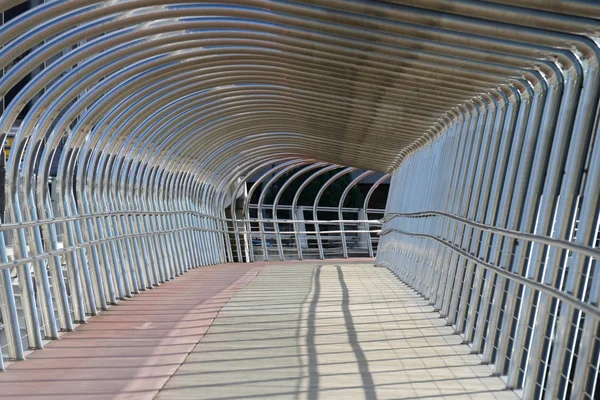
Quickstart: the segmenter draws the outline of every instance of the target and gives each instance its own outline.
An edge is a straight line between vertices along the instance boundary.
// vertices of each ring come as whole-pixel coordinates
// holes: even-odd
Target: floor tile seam
[[[414,294],[414,298],[422,298],[424,297],[420,294],[413,288],[408,285],[403,281],[394,273],[390,270],[391,275],[401,284],[406,287],[406,292]],[[421,311],[422,309],[423,314],[428,314],[425,310],[429,308],[429,313],[433,311],[436,314],[441,317],[439,311],[435,311],[430,303],[422,306],[416,305]],[[453,344],[447,343],[447,346],[455,350],[458,348],[468,347],[468,345],[460,343],[458,344]],[[500,392],[509,393],[514,393],[514,391],[506,389]],[[473,365],[468,363],[468,362],[463,360],[465,363],[465,367],[473,367]],[[454,353],[457,355],[461,355],[460,353]],[[470,353],[466,355],[472,355]]]
[[[390,341],[390,337],[387,333],[387,329],[383,329],[381,320],[378,316],[379,325],[386,339],[386,343],[388,344],[390,351],[394,354],[400,359],[402,358],[400,354]],[[388,298],[379,290],[380,295],[383,297],[390,313],[395,317],[397,313],[392,312],[389,306]],[[380,283],[383,283],[383,279],[381,278],[381,274],[377,271],[374,275]],[[396,325],[399,331],[401,328],[396,318]],[[373,282],[373,279],[369,276],[370,281]],[[380,286],[374,284],[377,289]]]
[[[185,363],[194,350],[201,341],[207,336],[209,332],[213,322],[218,318],[221,311],[227,304],[226,301],[220,308],[206,330],[199,339],[190,350],[175,370],[171,375],[156,392],[152,399],[156,399],[171,380]],[[258,277],[263,270],[267,268],[267,266],[257,266],[247,271],[242,277],[241,277],[232,284],[233,285],[239,284],[240,286],[231,296],[232,299],[236,294],[253,281]],[[249,279],[248,275],[250,275],[254,272],[257,272]]]
[[[155,311],[156,307],[145,309],[145,307],[151,307],[151,304],[145,304],[149,301],[155,301],[160,297],[173,292],[181,293],[181,287],[188,287],[192,283],[201,280],[195,277],[200,274],[205,275],[204,269],[197,269],[188,271],[189,273],[181,276],[176,280],[168,281],[169,285],[161,285],[155,288],[151,291],[145,291],[134,297],[125,301],[114,307],[110,307],[110,309],[90,318],[87,324],[80,325],[80,329],[72,332],[67,332],[68,336],[64,336],[63,339],[76,340],[123,340],[131,338],[104,338],[97,335],[107,331],[107,329],[93,329],[99,324],[111,323],[110,324],[126,323],[119,320],[124,312]],[[63,347],[47,346],[42,351],[52,350],[63,351]],[[198,305],[211,300],[211,297],[201,300],[201,303],[194,302],[190,305]],[[154,339],[147,337],[141,337],[136,339],[141,341]],[[31,359],[35,359],[35,354],[40,352],[40,349],[32,353]],[[108,317],[113,318],[113,321],[106,321],[102,319]],[[49,345],[56,345],[58,341],[51,341]],[[108,329],[121,332],[123,330],[114,328],[116,329]],[[159,294],[156,289],[162,289]],[[152,300],[151,297],[157,297]],[[72,334],[78,334],[76,337]]]

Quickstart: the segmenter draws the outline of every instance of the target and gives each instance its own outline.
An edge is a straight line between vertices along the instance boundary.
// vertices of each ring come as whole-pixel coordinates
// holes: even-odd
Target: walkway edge
[[[223,309],[236,294],[244,288],[257,277],[266,266],[264,265],[253,268],[245,274],[223,291],[224,292],[235,288],[235,291],[229,298],[220,308],[210,323],[206,331],[199,339],[196,344],[193,346],[174,372],[164,383],[160,389],[156,393],[153,397],[155,400],[159,394],[187,360],[196,347],[205,337],[209,332],[215,320],[216,320]]]

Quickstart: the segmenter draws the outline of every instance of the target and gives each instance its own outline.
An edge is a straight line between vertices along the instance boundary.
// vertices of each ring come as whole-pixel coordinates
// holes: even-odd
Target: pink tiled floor
[[[49,343],[45,349],[36,351],[25,361],[12,364],[5,373],[0,373],[0,399],[152,399],[181,364],[206,332],[225,303],[258,274],[265,264],[258,264],[227,264],[193,270],[174,280],[115,305],[73,332],[65,334],[62,339]]]

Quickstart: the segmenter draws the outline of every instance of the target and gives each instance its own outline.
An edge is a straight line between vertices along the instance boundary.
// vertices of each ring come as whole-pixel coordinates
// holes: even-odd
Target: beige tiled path
[[[207,331],[220,310],[235,293],[253,279],[264,264],[252,264],[227,264],[191,270],[177,279],[123,301],[97,316],[90,318],[89,323],[78,327],[76,331],[67,333],[61,339],[50,342],[45,349],[36,351],[25,361],[13,363],[6,372],[0,373],[0,400],[152,400]]]
[[[268,266],[224,306],[204,337],[158,395],[158,400],[209,399],[369,399],[515,399],[515,395],[507,390],[499,378],[490,376],[491,370],[480,362],[478,356],[469,354],[469,349],[423,300],[394,277],[388,270],[367,265],[354,264],[326,265],[288,264]]]

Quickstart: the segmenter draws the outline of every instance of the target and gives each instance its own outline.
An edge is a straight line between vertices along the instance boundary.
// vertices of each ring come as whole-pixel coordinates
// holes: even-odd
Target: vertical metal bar
[[[274,173],[270,180],[263,185],[257,204],[257,215],[260,220],[267,218],[265,217],[263,207],[266,195],[269,193],[271,186],[286,174],[295,169],[303,166],[307,164],[307,161],[302,161],[289,164],[276,173]],[[284,261],[283,250],[281,246],[280,247],[281,241],[277,220],[277,211],[273,206],[272,209],[273,212],[272,217],[276,241],[278,245],[278,251],[281,261]],[[259,228],[261,232],[262,244],[263,251],[265,255],[265,260],[269,260],[268,253],[268,249],[266,241],[265,225],[263,221],[259,222]],[[279,190],[280,192],[283,182]]]
[[[484,160],[486,152],[485,147],[491,136],[493,122],[495,118],[497,106],[491,101],[491,97],[488,97],[484,103],[486,105],[485,122],[483,118],[479,120],[477,132],[473,146],[474,146],[470,153],[470,158],[462,191],[462,197],[460,203],[460,207],[459,216],[468,218],[470,200],[473,194],[476,183],[476,174],[480,169],[477,168]],[[460,278],[462,275],[461,258],[455,253],[451,253],[450,258],[449,271],[444,286],[444,294],[440,309],[440,314],[445,317],[449,317],[450,306],[453,297],[458,298],[458,291],[454,292],[452,289],[454,285],[457,272]],[[465,234],[464,227],[458,226],[455,232],[453,242],[461,248],[464,246]]]
[[[537,218],[536,234],[551,235],[555,208],[559,193],[561,172],[563,167],[573,120],[581,87],[581,78],[574,67],[573,69],[563,71],[564,81],[563,98],[559,110],[554,137],[549,155],[548,168],[545,175],[545,180]],[[543,363],[545,338],[548,334],[546,322],[551,312],[554,302],[543,294],[539,294],[537,303],[533,337],[539,336],[530,343],[523,390],[525,395],[533,397],[543,382],[538,381],[538,373]],[[536,280],[542,278],[544,283],[554,285],[556,270],[549,270],[550,273],[544,272],[549,264],[548,259],[544,263],[544,269],[541,268],[542,260],[546,258],[546,248],[534,243],[530,254],[529,265],[534,266],[526,275],[534,274]],[[530,303],[528,296],[524,294],[523,299]]]
[[[463,155],[461,158],[461,166],[459,170],[460,175],[456,181],[456,187],[452,190],[453,198],[451,208],[451,213],[458,216],[460,208],[462,195],[465,191],[465,186],[468,172],[477,133],[483,129],[484,121],[486,117],[485,110],[485,103],[478,99],[472,104],[473,108],[469,110],[473,113],[469,120],[469,124],[465,124],[463,134],[466,140],[463,150]],[[442,265],[440,277],[436,281],[436,286],[431,292],[435,294],[430,301],[436,310],[441,310],[445,295],[446,284],[447,283],[452,260],[452,255],[449,249],[445,248],[438,253],[440,254],[438,263]],[[451,221],[448,225],[446,237],[453,242],[458,233],[458,229],[455,222]]]
[[[274,218],[277,221],[277,207],[282,196],[287,187],[298,178],[303,175],[315,169],[320,168],[327,165],[326,163],[313,163],[301,169],[295,173],[290,176],[281,186],[274,199],[272,207],[272,211]],[[281,238],[279,234],[279,224],[275,221],[273,225],[276,227],[277,239],[277,243],[280,255],[280,259],[283,261],[285,259],[282,242]],[[293,232],[296,238],[298,237],[297,230],[294,224],[293,227]],[[291,213],[291,218],[293,219],[294,212],[292,208]],[[296,240],[296,245],[301,246],[297,238]]]
[[[302,162],[302,160],[296,160],[287,161],[273,167],[264,172],[255,182],[250,189],[244,203],[244,213],[250,240],[251,256],[251,260],[254,261],[253,248],[251,241],[251,234],[250,211],[249,213],[251,199],[254,192],[268,176],[272,173],[276,173],[280,170],[289,166]],[[268,261],[268,253],[266,247],[264,232],[262,222],[259,222],[259,229],[262,241],[263,256],[265,261]],[[257,216],[260,221],[263,217],[260,213],[261,209],[257,209]]]
[[[348,258],[348,250],[347,246],[346,235],[344,231],[344,225],[343,221],[344,219],[342,210],[346,198],[351,189],[363,179],[371,174],[375,171],[365,171],[350,182],[341,194],[338,206],[338,214],[341,239],[342,239],[342,246],[343,258]],[[361,219],[359,213],[358,219]]]
[[[372,195],[379,186],[386,180],[390,179],[390,174],[385,174],[375,182],[371,187],[365,196],[363,207],[365,215],[365,219],[369,219],[368,208],[370,200]],[[368,241],[368,245],[369,257],[374,258],[374,252],[372,240],[371,233],[368,233],[367,236]],[[367,223],[367,230],[371,229]],[[388,198],[390,198],[390,194],[388,192]]]
[[[333,170],[341,168],[340,166],[334,164],[323,168],[317,171],[310,176],[300,185],[295,194],[293,199],[291,208],[292,212],[292,219],[297,221],[296,215],[297,205],[301,194],[304,189],[315,179],[319,176]],[[299,260],[304,260],[303,256],[302,247],[300,243],[300,239],[298,233],[298,227],[296,222],[294,222],[295,239],[298,244],[298,256]],[[313,215],[313,221],[315,219]],[[316,227],[316,221],[315,224]]]
[[[318,205],[321,198],[326,189],[336,180],[342,176],[348,173],[353,172],[357,168],[350,167],[342,170],[334,175],[324,183],[317,193],[314,200],[313,207],[313,219],[319,252],[320,259],[325,260],[324,249],[320,232],[319,222],[318,215]]]
[[[595,125],[596,133],[590,131],[586,137],[579,137],[580,142],[573,141],[568,154],[566,171],[574,175],[579,175],[579,180],[585,179],[585,184],[583,188],[575,242],[590,247],[596,246],[598,225],[600,218],[600,141],[599,137],[600,129]],[[551,360],[548,382],[546,389],[546,398],[552,398],[566,396],[568,382],[562,383],[563,379],[568,380],[570,375],[572,361],[574,357],[581,357],[585,359],[589,356],[576,349],[578,338],[578,329],[573,330],[573,325],[577,328],[584,317],[582,311],[574,310],[571,305],[564,302],[560,305],[560,311]],[[570,260],[567,271],[563,290],[568,293],[584,301],[587,294],[587,284],[591,270],[590,260],[580,253],[575,253]],[[573,378],[581,381],[576,386],[582,389],[585,374],[580,370],[581,376]],[[581,156],[588,152],[589,166],[582,162],[587,159]],[[584,321],[589,325],[593,325],[588,317]],[[572,190],[575,186],[567,186],[566,190]],[[561,202],[566,200],[561,193]],[[594,120],[598,125],[598,118]],[[591,142],[594,137],[595,143]],[[596,117],[598,112],[596,108]]]
[[[501,141],[508,106],[510,106],[508,99],[502,92],[497,92],[500,96],[494,99],[496,110],[492,126],[488,127],[489,133],[484,139],[483,147],[480,152],[480,158],[477,164],[478,165],[467,213],[467,218],[471,220],[480,221],[487,203],[497,155]],[[448,323],[455,324],[457,315],[460,295],[461,299],[466,299],[471,285],[474,264],[464,259],[454,284],[454,295],[450,304],[448,315]],[[478,243],[479,238],[474,230],[469,227],[465,228],[466,236],[461,247],[467,249],[469,253],[473,253]]]
[[[448,185],[448,190],[445,202],[444,210],[450,213],[454,212],[457,202],[460,182],[466,169],[465,165],[468,145],[470,141],[469,134],[479,116],[477,108],[470,104],[470,107],[459,108],[463,117],[461,122],[456,126],[455,130],[458,137],[456,141],[456,153],[453,163],[454,167],[452,177]],[[431,277],[430,287],[427,296],[431,305],[438,304],[440,283],[442,282],[447,271],[448,266],[445,262],[446,248],[440,245],[435,248],[436,255],[433,261],[436,267]],[[452,229],[451,222],[444,220],[441,225],[440,230],[440,235],[444,240],[448,240],[452,234]]]
[[[506,98],[507,106],[503,127],[498,126],[499,137],[495,137],[495,143],[492,148],[489,172],[484,178],[485,187],[480,191],[480,198],[478,202],[478,210],[474,220],[480,223],[491,224],[497,212],[497,200],[499,196],[501,186],[504,180],[505,168],[512,142],[518,110],[521,106],[521,98],[515,89],[510,96]],[[456,331],[464,332],[466,314],[468,309],[472,309],[477,291],[480,286],[483,268],[478,268],[474,262],[468,261],[467,273],[463,288],[456,324]],[[475,238],[471,244],[469,252],[473,254],[481,254],[485,241],[485,235],[480,229],[474,232]],[[523,107],[528,107],[527,97]]]
[[[20,330],[17,306],[15,300],[15,294],[12,285],[12,277],[8,268],[0,269],[0,301],[2,305],[1,310],[5,332],[8,342],[8,356],[16,360],[25,360],[23,345]],[[2,232],[0,235],[0,257],[3,263],[8,261]]]

